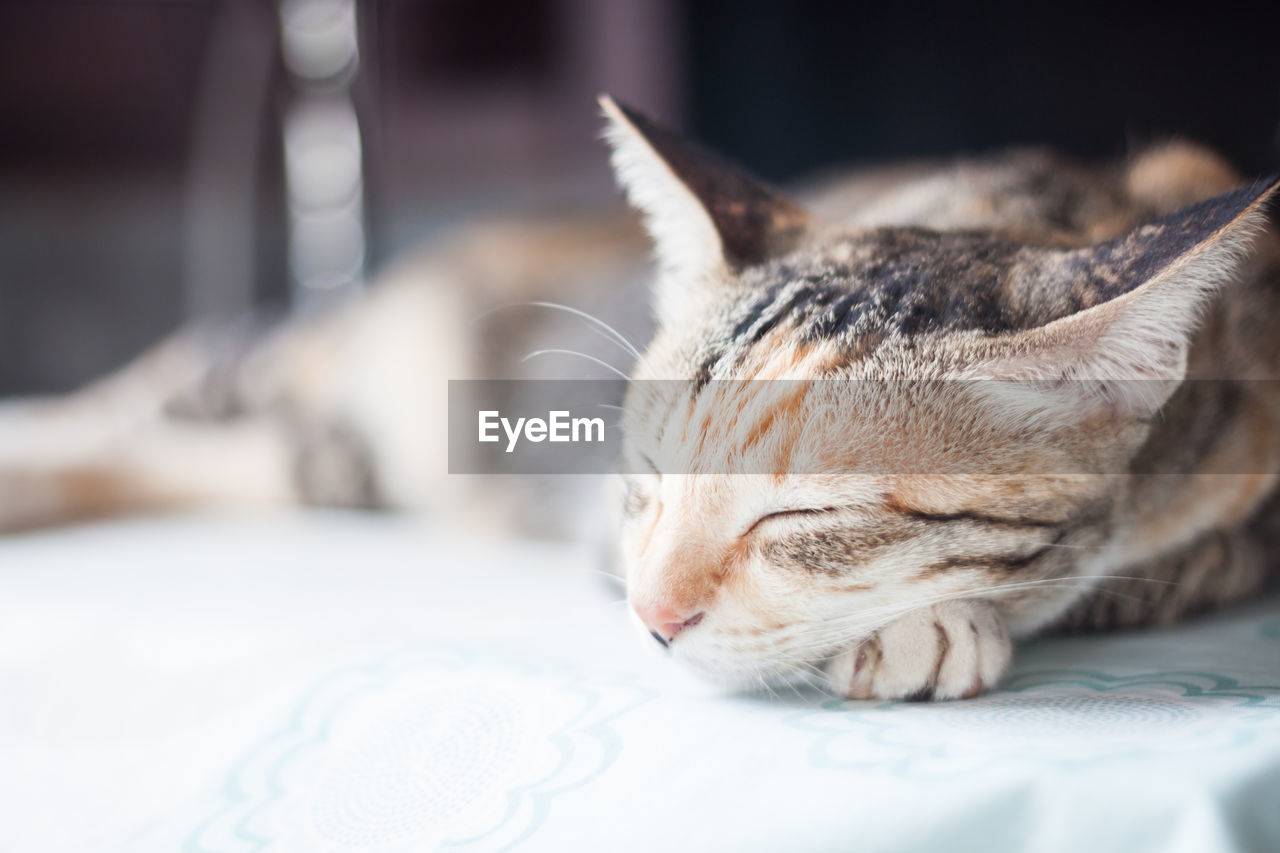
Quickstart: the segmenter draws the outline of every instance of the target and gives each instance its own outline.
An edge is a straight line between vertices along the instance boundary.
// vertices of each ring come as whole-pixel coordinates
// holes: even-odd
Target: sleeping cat
[[[182,334],[124,371],[70,398],[8,403],[0,420],[0,528],[15,529],[104,514],[190,506],[327,504],[494,516],[546,506],[544,494],[504,509],[490,481],[444,474],[445,379],[512,374],[513,356],[540,346],[584,350],[532,318],[556,300],[585,308],[643,346],[624,405],[624,492],[617,549],[634,615],[673,657],[715,678],[747,683],[820,678],[841,696],[945,699],[969,696],[995,685],[1011,659],[1010,637],[1057,627],[1127,626],[1161,621],[1258,592],[1271,577],[1280,395],[1267,381],[1280,371],[1280,348],[1269,326],[1280,313],[1280,249],[1265,210],[1275,182],[1247,185],[1216,156],[1184,143],[1158,147],[1124,165],[1092,169],[1034,150],[951,164],[915,164],[827,179],[799,206],[634,112],[603,99],[617,175],[654,239],[659,269],[653,289],[655,332],[640,307],[645,253],[629,220],[594,217],[465,231],[394,271],[366,297],[327,316],[294,322],[267,334]],[[908,401],[858,396],[867,389],[907,388]]]
[[[1168,211],[1240,183],[1217,159],[1179,146],[1156,152],[1125,169],[1087,173],[1036,155],[971,165],[908,181],[839,218],[819,219],[636,114],[605,100],[616,169],[633,203],[645,212],[662,267],[655,292],[659,331],[635,369],[626,413],[629,478],[621,547],[630,601],[641,622],[674,657],[713,676],[767,681],[813,673],[847,698],[959,698],[994,686],[1011,660],[1011,638],[1056,625],[1128,625],[1175,618],[1188,610],[1242,597],[1262,587],[1273,567],[1276,459],[1280,451],[1280,386],[1265,381],[1280,370],[1280,280],[1265,208],[1277,182],[1255,183],[1172,213]],[[888,399],[904,386],[913,395],[906,406]]]

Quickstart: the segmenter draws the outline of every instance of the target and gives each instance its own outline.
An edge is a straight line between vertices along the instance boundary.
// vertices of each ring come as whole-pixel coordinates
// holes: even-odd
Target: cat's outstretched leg
[[[994,686],[1007,670],[1012,654],[1011,640],[993,604],[975,600],[953,600],[918,609],[894,621],[862,643],[830,660],[825,668],[832,690],[849,699],[908,699],[915,700],[968,698]]]
[[[74,392],[64,395],[0,399],[0,472],[62,466],[100,455],[143,428],[163,419],[165,408],[175,397],[200,384],[207,369],[208,358],[192,335],[176,335],[151,349],[126,366]]]
[[[276,506],[294,499],[287,436],[275,419],[261,415],[233,419],[201,419],[199,415],[175,418],[169,410],[188,398],[210,399],[220,374],[220,350],[236,346],[238,337],[227,330],[216,336],[193,331],[173,336],[117,371],[69,395],[0,400],[0,533],[137,512],[155,512],[197,506]]]
[[[298,501],[293,455],[286,436],[276,423],[262,418],[224,425],[159,422],[140,429],[131,439],[101,452],[62,460],[0,466],[0,533],[10,532],[134,513],[153,513],[195,508],[269,509],[295,505]]]

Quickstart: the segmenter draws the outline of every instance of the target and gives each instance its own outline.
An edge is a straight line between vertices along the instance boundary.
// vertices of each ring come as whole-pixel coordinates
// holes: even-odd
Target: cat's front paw
[[[848,699],[909,699],[914,700],[968,698],[994,686],[1006,671],[1013,652],[1009,635],[993,605],[983,601],[961,600],[938,603],[912,612],[889,624],[860,645],[831,659],[824,668],[833,691]]]

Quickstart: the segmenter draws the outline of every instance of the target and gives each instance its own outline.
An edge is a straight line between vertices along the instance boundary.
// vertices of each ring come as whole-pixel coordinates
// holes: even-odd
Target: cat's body
[[[1170,219],[1171,213],[1238,188],[1244,181],[1216,157],[1186,144],[1161,147],[1120,165],[1088,169],[1040,151],[872,171],[825,181],[796,207],[636,116],[608,105],[620,175],[659,243],[658,332],[638,363],[626,413],[630,467],[654,472],[630,477],[620,549],[633,607],[673,655],[715,676],[757,680],[823,672],[836,691],[848,696],[961,696],[992,685],[1008,665],[1010,632],[1155,623],[1258,592],[1274,574],[1280,437],[1280,391],[1265,379],[1280,379],[1280,247],[1259,186]],[[515,374],[513,355],[543,346],[580,349],[541,335],[529,315],[492,315],[473,331],[466,322],[501,304],[548,300],[577,304],[611,321],[641,345],[651,326],[633,320],[643,251],[627,222],[509,229],[449,243],[337,316],[291,326],[216,367],[203,347],[182,338],[115,378],[76,397],[13,408],[0,423],[0,527],[48,523],[88,515],[189,505],[327,503],[447,513],[484,485],[444,475],[444,379]],[[724,396],[736,379],[863,381],[1031,381],[1060,385],[1098,380],[1170,381],[1153,401],[1111,386],[1084,394],[1070,413],[1010,414],[1007,403],[946,390],[935,416],[866,427],[851,407],[833,434],[811,436],[810,398],[778,382],[753,409]],[[673,416],[741,463],[749,451],[810,443],[839,464],[842,452],[925,458],[933,451],[1025,460],[996,475],[930,476],[916,463],[885,474],[819,478],[786,468],[700,475],[660,469],[673,448],[647,444]],[[1034,466],[1056,453],[1113,463],[1104,474]]]

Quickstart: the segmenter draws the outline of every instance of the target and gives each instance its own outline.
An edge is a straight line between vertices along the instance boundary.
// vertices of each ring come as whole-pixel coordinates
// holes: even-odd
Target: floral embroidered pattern
[[[260,743],[237,767],[228,786],[228,802],[188,839],[187,851],[265,851],[342,848],[389,850],[506,849],[526,837],[546,818],[556,794],[585,784],[607,769],[622,749],[612,721],[651,699],[648,691],[609,677],[581,673],[563,662],[512,660],[509,655],[465,655],[453,650],[419,649],[399,652],[366,666],[344,669],[325,679],[302,699],[289,725]]]

